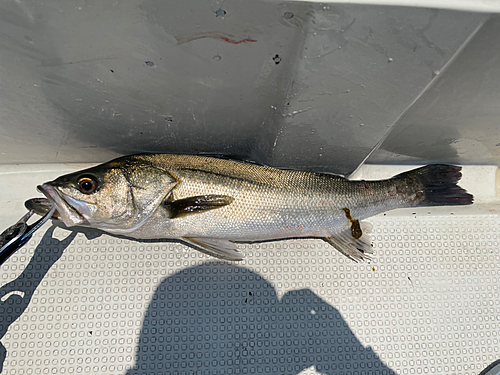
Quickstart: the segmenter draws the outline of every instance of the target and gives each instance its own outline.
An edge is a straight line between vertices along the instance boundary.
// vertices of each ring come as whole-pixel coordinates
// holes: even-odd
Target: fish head
[[[176,179],[168,172],[152,165],[145,161],[122,158],[81,171],[61,176],[53,181],[45,183],[37,187],[57,209],[60,218],[66,226],[84,226],[99,229],[113,233],[129,233],[141,227],[153,214],[166,198],[177,183]]]

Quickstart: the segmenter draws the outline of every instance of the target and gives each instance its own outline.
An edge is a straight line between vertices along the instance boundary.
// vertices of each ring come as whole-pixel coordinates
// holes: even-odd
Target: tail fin
[[[431,206],[454,205],[469,205],[473,203],[473,196],[464,189],[457,185],[462,176],[460,166],[447,165],[441,164],[432,164],[401,174],[400,177],[409,177],[415,179],[419,186],[423,194],[423,198],[417,206]]]

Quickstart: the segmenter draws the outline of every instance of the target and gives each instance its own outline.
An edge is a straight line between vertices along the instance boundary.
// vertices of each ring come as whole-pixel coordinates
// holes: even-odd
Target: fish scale
[[[220,223],[219,216],[230,221],[222,221],[228,229],[225,234],[229,239],[242,240],[258,240],[312,235],[321,232],[324,236],[336,233],[349,223],[342,208],[349,207],[356,212],[358,218],[364,218],[378,213],[376,202],[380,200],[380,195],[372,196],[365,194],[367,183],[360,186],[338,176],[297,171],[286,171],[233,162],[229,163],[223,159],[210,159],[201,157],[190,157],[187,162],[197,165],[198,169],[184,169],[186,164],[182,159],[180,165],[172,164],[172,172],[182,181],[190,181],[174,189],[175,198],[181,198],[206,194],[226,194],[236,198],[234,203],[213,213],[206,213],[203,233],[196,233],[196,236],[206,236],[213,232],[210,223],[214,220]],[[177,221],[180,232],[183,227],[194,226],[195,222],[189,223]],[[370,208],[363,212],[357,207],[362,199],[366,200],[365,207]],[[213,163],[204,171],[199,171],[207,159]],[[200,224],[201,217],[191,217],[192,221],[196,220]],[[274,173],[273,179],[267,177],[267,173]],[[250,228],[249,232],[241,231],[242,227]],[[207,177],[207,170],[213,175]]]
[[[320,237],[353,260],[367,260],[371,241],[367,233],[368,226],[359,220],[396,208],[427,205],[455,205],[472,204],[473,197],[456,184],[461,177],[460,167],[436,164],[416,169],[383,181],[351,181],[336,175],[279,169],[224,159],[193,155],[144,154],[124,157],[62,177],[38,187],[57,208],[59,217],[67,226],[82,225],[138,239],[174,239],[186,242],[199,250],[224,259],[234,260],[243,259],[235,242],[265,241],[298,237]],[[41,208],[40,213],[47,211]]]

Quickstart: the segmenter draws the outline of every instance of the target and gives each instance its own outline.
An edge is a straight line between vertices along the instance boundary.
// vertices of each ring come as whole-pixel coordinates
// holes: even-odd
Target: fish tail
[[[417,187],[416,193],[419,198],[416,203],[416,206],[432,206],[455,205],[469,205],[473,203],[473,196],[457,184],[462,175],[460,166],[437,164],[432,164],[404,173],[398,176],[404,179],[409,179],[415,182]]]

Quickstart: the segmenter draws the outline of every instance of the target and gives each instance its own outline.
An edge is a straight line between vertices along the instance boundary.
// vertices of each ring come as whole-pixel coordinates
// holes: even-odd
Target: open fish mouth
[[[28,200],[24,202],[25,207],[30,211],[32,211],[38,215],[43,216],[49,212],[54,205],[46,198],[33,198]],[[62,220],[61,216],[57,210],[52,214],[51,219]]]
[[[37,189],[44,194],[51,203],[56,206],[57,211],[59,214],[59,219],[63,221],[65,225],[69,227],[79,225],[90,225],[87,219],[62,195],[55,189],[51,186],[47,184],[38,185]]]

